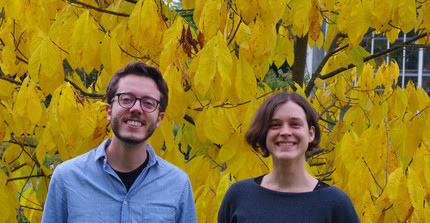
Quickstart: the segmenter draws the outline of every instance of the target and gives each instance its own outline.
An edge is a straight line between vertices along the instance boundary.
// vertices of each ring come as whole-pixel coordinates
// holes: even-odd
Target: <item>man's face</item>
[[[136,99],[136,103],[129,109],[124,108],[119,105],[117,96],[115,96],[111,105],[106,104],[107,117],[111,124],[112,129],[115,137],[121,141],[128,144],[139,144],[147,141],[147,140],[153,133],[156,127],[158,127],[164,116],[164,112],[159,112],[159,105],[156,110],[150,113],[144,112],[141,107],[140,101]],[[117,92],[115,93],[129,93],[138,98],[149,97],[159,100],[161,95],[154,80],[150,78],[146,77],[129,74],[119,80]]]

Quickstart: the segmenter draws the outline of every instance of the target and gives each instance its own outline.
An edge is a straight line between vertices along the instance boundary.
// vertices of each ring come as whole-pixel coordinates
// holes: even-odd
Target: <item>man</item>
[[[87,153],[58,165],[52,176],[43,214],[42,222],[182,222],[188,223],[197,222],[193,196],[190,182],[187,174],[175,166],[158,157],[147,141],[163,119],[168,100],[168,88],[160,72],[155,68],[140,62],[130,62],[124,69],[120,69],[111,79],[107,89],[106,96],[107,103],[106,107],[107,117],[110,122],[113,133],[112,139],[107,139],[98,147]]]

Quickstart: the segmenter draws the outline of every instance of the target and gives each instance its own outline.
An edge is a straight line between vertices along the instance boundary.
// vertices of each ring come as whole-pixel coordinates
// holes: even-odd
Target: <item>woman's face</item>
[[[309,130],[305,112],[299,105],[292,101],[288,101],[287,103],[281,104],[275,109],[266,138],[266,146],[274,160],[282,161],[305,160],[305,155],[309,143],[313,141],[315,134],[315,128],[312,126]]]

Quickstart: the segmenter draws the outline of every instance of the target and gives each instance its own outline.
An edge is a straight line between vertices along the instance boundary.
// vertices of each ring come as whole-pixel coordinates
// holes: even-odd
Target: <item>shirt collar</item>
[[[95,154],[95,161],[96,161],[102,158],[105,159],[106,157],[106,155],[105,148],[110,145],[112,139],[108,138],[102,142],[96,149]],[[149,158],[148,162],[148,166],[151,166],[157,163],[158,163],[157,157],[154,150],[153,149],[152,147],[148,142],[147,146],[148,158]]]

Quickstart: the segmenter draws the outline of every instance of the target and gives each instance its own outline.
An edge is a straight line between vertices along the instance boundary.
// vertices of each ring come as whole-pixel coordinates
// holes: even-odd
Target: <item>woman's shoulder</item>
[[[335,186],[330,186],[321,189],[319,195],[320,193],[321,198],[327,201],[331,201],[330,203],[334,204],[338,206],[345,206],[345,204],[349,204],[346,206],[352,205],[352,202],[350,198],[347,193]]]
[[[251,188],[258,185],[257,184],[255,181],[256,178],[247,178],[249,179],[245,179],[234,182],[231,186],[231,188],[235,189],[236,188],[241,188],[239,189],[247,188]]]

